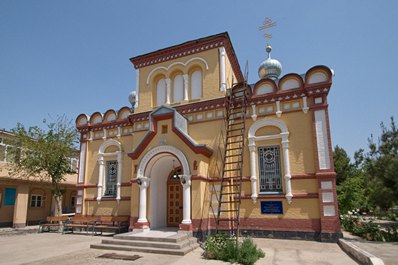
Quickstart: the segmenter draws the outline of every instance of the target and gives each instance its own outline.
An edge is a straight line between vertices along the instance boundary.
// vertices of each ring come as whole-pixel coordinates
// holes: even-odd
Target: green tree
[[[385,210],[387,210],[392,206],[398,204],[398,131],[393,117],[391,117],[391,121],[390,128],[388,128],[381,122],[381,127],[382,133],[376,144],[372,136],[369,140],[369,148],[370,150],[365,159],[364,165],[366,172],[369,176],[371,189],[370,196],[372,202],[376,205]]]
[[[353,165],[350,161],[350,158],[344,149],[336,145],[333,152],[334,163],[334,167],[336,172],[336,179],[338,199],[339,209],[340,213],[346,213],[351,210],[357,208],[362,209],[367,208],[367,202],[368,200],[366,190],[366,177],[363,172],[359,166],[362,163],[360,159],[361,157],[362,151],[355,152],[355,162]]]
[[[354,168],[350,161],[350,157],[347,154],[345,150],[337,145],[336,145],[333,152],[334,166],[334,167],[336,174],[336,185],[338,185],[342,183],[348,178],[353,175]]]
[[[52,182],[52,190],[56,204],[55,215],[60,215],[62,212],[62,197],[63,191],[60,185],[66,174],[71,172],[70,163],[70,158],[75,156],[75,145],[77,142],[77,132],[72,125],[71,121],[66,119],[65,116],[60,116],[51,122],[43,121],[45,125],[46,129],[42,129],[37,126],[29,127],[27,130],[23,125],[18,123],[16,128],[13,131],[15,138],[14,148],[10,155],[13,156],[12,162],[10,165],[10,173],[21,178],[28,178],[33,177]]]

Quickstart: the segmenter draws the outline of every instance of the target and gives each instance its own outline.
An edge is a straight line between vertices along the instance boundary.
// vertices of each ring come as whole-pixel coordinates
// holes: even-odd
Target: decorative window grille
[[[107,196],[112,197],[116,196],[116,188],[117,172],[118,162],[116,161],[107,161],[106,164],[106,168],[105,185],[104,196]]]
[[[281,169],[280,150],[280,146],[267,146],[265,147],[259,147],[258,150],[259,171],[260,187],[260,192],[282,192],[282,178]]]

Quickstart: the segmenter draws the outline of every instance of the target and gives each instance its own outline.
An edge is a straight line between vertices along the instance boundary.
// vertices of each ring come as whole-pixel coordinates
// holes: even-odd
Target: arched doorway
[[[173,146],[164,145],[156,147],[147,152],[140,162],[137,174],[137,184],[140,186],[138,227],[147,227],[149,218],[150,228],[153,229],[169,226],[186,226],[191,226],[191,196],[190,192],[191,178],[188,161],[183,153]],[[174,204],[172,208],[169,207],[170,203]],[[176,172],[178,177],[173,178]],[[147,217],[147,207],[149,212]],[[182,220],[180,215],[182,211]],[[146,195],[149,191],[149,196]],[[149,208],[147,206],[149,201]]]

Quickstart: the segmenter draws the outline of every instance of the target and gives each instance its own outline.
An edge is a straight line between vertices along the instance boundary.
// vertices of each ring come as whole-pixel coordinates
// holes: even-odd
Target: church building
[[[287,238],[299,238],[313,240],[334,241],[341,236],[339,222],[328,109],[328,94],[332,85],[333,71],[326,66],[320,65],[312,67],[302,74],[291,73],[281,76],[282,64],[271,57],[271,46],[267,45],[268,58],[259,66],[257,83],[248,84],[233,48],[229,35],[225,32],[187,42],[131,58],[136,74],[135,90],[128,96],[132,106],[79,115],[76,120],[76,126],[80,133],[80,154],[76,201],[76,215],[91,216],[129,216],[131,230],[154,230],[170,226],[200,236],[233,226],[230,222],[221,224],[222,219],[239,224],[240,234],[262,237]]]

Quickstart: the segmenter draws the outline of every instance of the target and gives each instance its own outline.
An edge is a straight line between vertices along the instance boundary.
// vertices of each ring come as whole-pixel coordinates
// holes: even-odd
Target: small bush
[[[264,252],[255,245],[252,239],[248,238],[244,239],[242,243],[241,243],[236,246],[236,238],[227,236],[227,235],[219,233],[208,237],[203,246],[205,251],[203,255],[208,259],[213,259],[220,260],[232,263],[237,263],[245,265],[252,265],[259,259],[265,256]]]

